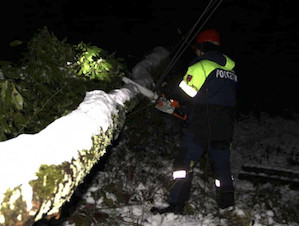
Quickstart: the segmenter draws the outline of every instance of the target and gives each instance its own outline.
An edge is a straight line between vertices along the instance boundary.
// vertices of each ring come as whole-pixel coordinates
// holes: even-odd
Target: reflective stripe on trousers
[[[179,169],[185,169],[188,173],[186,178],[177,179],[173,187],[170,192],[170,198],[169,203],[174,204],[183,204],[189,199],[192,181],[193,174],[190,168],[190,164],[194,162],[198,163],[205,151],[203,146],[202,148],[195,140],[196,138],[193,133],[188,133],[183,137],[182,149],[185,153],[179,153],[176,165],[175,167],[179,167]],[[224,190],[226,192],[233,192],[234,190],[232,181],[231,177],[230,166],[230,152],[229,148],[221,150],[217,149],[210,145],[209,144],[208,151],[208,155],[211,166],[213,171],[214,177],[221,181],[221,190]]]

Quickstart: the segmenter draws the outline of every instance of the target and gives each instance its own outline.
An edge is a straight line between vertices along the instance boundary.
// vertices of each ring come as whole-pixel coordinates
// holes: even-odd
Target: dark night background
[[[114,0],[106,1],[77,1],[63,0],[59,1],[45,0],[28,0],[20,2],[8,1],[1,8],[1,49],[0,60],[16,60],[19,56],[18,51],[9,47],[9,43],[16,39],[27,41],[42,27],[46,26],[61,40],[67,36],[69,43],[77,44],[81,41],[93,44],[110,52],[116,51],[116,55],[133,64],[138,62],[147,53],[157,46],[163,46],[170,49],[180,41],[181,37],[178,30],[184,35],[192,27],[208,4],[209,0],[195,1],[163,1],[159,0],[129,1],[118,1]],[[282,1],[234,0],[224,0],[205,27],[215,27],[221,32],[225,53],[235,60],[237,65],[236,69],[240,83],[240,105],[256,111],[268,111],[280,113],[293,110],[298,112],[299,106],[298,84],[299,79],[297,63],[299,56],[298,34],[295,1],[289,0]]]

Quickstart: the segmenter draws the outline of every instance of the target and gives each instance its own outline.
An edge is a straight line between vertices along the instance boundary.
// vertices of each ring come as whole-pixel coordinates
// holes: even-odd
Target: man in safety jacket
[[[227,56],[219,52],[220,40],[219,32],[214,29],[208,29],[199,33],[196,38],[196,51],[197,57],[188,69],[179,86],[190,99],[188,106],[188,126],[182,142],[182,149],[178,154],[174,162],[174,170],[173,175],[175,183],[170,192],[169,203],[170,205],[166,208],[160,209],[153,207],[152,212],[166,213],[169,212],[182,213],[185,202],[189,199],[191,187],[193,167],[199,162],[204,153],[207,153],[208,157],[213,173],[215,181],[216,199],[217,203],[220,208],[226,208],[234,205],[234,189],[230,167],[230,148],[232,140],[236,100],[236,96],[237,76],[233,70],[235,65],[234,61]]]

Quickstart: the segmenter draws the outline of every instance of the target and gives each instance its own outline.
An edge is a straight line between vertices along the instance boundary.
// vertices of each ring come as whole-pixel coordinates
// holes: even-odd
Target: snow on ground
[[[252,116],[244,116],[236,123],[234,149],[232,156],[234,162],[243,164],[244,160],[253,163],[273,167],[283,167],[281,168],[289,167],[290,158],[299,157],[299,129],[298,116],[295,116],[294,120],[286,120],[278,116],[270,116],[269,114],[263,113],[260,121]],[[299,170],[299,165],[293,164],[291,167],[292,170]],[[240,164],[234,168],[238,171]]]
[[[236,123],[234,146],[232,153],[232,169],[235,177],[236,197],[235,209],[219,210],[214,200],[214,189],[210,171],[204,166],[204,161],[195,169],[191,199],[187,204],[183,215],[176,215],[171,213],[162,215],[154,215],[149,211],[152,206],[166,206],[168,192],[173,182],[171,176],[173,156],[180,144],[181,130],[178,122],[147,106],[144,102],[136,111],[128,115],[126,126],[117,145],[112,148],[111,153],[103,171],[97,172],[88,190],[84,193],[83,198],[73,215],[64,222],[64,226],[73,225],[122,225],[167,226],[184,225],[188,226],[199,225],[251,225],[255,226],[266,225],[289,225],[293,226],[298,225],[299,191],[290,189],[288,185],[257,184],[237,178],[241,166],[245,163],[261,163],[270,167],[278,165],[283,168],[297,169],[298,166],[290,165],[287,159],[294,150],[298,148],[298,120],[287,120],[280,117],[272,117],[265,113],[259,122],[253,115],[246,115],[239,118]],[[279,148],[284,151],[275,152]]]

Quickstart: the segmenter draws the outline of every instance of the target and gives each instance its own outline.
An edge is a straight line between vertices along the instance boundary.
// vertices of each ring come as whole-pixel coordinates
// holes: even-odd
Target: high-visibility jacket
[[[194,98],[194,103],[199,104],[207,104],[223,106],[234,107],[236,104],[236,86],[238,81],[237,76],[234,72],[233,68],[235,67],[234,61],[227,56],[218,52],[214,51],[212,52],[207,52],[202,56],[198,58],[196,62],[189,67],[184,77],[179,86],[185,93]]]

